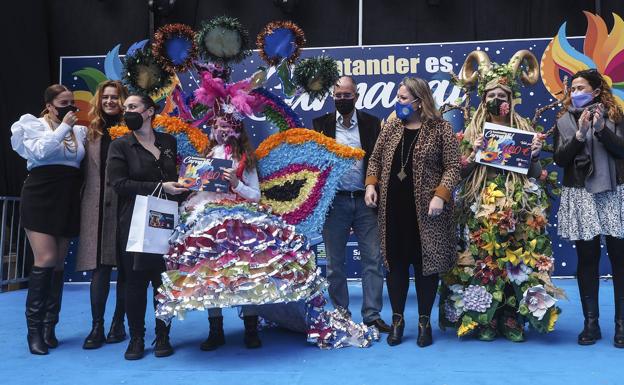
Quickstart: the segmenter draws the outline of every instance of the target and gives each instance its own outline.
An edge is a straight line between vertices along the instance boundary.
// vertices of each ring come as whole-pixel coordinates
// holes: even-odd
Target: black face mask
[[[492,115],[497,116],[506,115],[508,114],[502,114],[501,112],[501,108],[500,108],[503,103],[507,103],[508,102],[502,99],[496,98],[491,100],[486,103],[487,111]]]
[[[60,107],[54,106],[57,112],[57,117],[61,122],[63,119],[70,111],[75,112],[79,109],[72,105],[71,105]]]
[[[354,109],[355,99],[336,99],[334,100],[336,109],[341,115],[345,115],[351,113]]]
[[[141,113],[137,112],[125,112],[123,116],[124,120],[125,123],[128,128],[133,131],[139,130],[142,126],[144,121],[142,116]]]

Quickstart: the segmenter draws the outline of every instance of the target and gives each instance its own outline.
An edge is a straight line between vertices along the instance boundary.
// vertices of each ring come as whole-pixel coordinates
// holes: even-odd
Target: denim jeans
[[[336,195],[324,224],[323,235],[327,257],[327,279],[329,283],[329,295],[334,307],[349,308],[349,296],[345,271],[345,251],[351,227],[353,229],[358,241],[358,246],[361,256],[363,299],[361,313],[364,322],[370,322],[380,318],[380,312],[382,307],[383,275],[382,259],[380,251],[380,241],[377,222],[377,215],[375,210],[366,206],[363,196],[355,197],[344,195]]]

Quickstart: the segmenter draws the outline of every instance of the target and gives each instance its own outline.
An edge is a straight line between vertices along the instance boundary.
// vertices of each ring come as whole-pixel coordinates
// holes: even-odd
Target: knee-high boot
[[[43,331],[43,323],[46,310],[46,302],[50,289],[54,267],[41,267],[33,266],[29,276],[29,284],[26,302],[26,317],[28,332],[27,338],[30,352],[33,354],[42,355],[48,354],[48,346],[44,340]]]

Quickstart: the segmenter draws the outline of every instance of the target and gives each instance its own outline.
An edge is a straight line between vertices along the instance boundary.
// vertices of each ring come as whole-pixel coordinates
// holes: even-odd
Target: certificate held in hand
[[[193,157],[189,156],[184,158],[180,166],[179,183],[185,187],[195,191],[228,192],[229,188],[229,182],[224,177],[224,170],[232,168],[233,164],[233,160],[229,160],[214,158]]]
[[[478,150],[475,159],[477,163],[519,173],[526,175],[531,164],[531,146],[535,133],[520,130],[501,125],[486,122],[484,126],[484,148]]]

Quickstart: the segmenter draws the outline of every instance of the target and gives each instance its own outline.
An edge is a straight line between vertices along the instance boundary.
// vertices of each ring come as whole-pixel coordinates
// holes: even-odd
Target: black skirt
[[[73,167],[61,165],[50,165],[33,168],[30,172],[22,188],[20,210],[21,224],[25,229],[55,236],[72,238],[79,236],[80,214],[80,192],[82,184],[82,173],[80,169]]]

